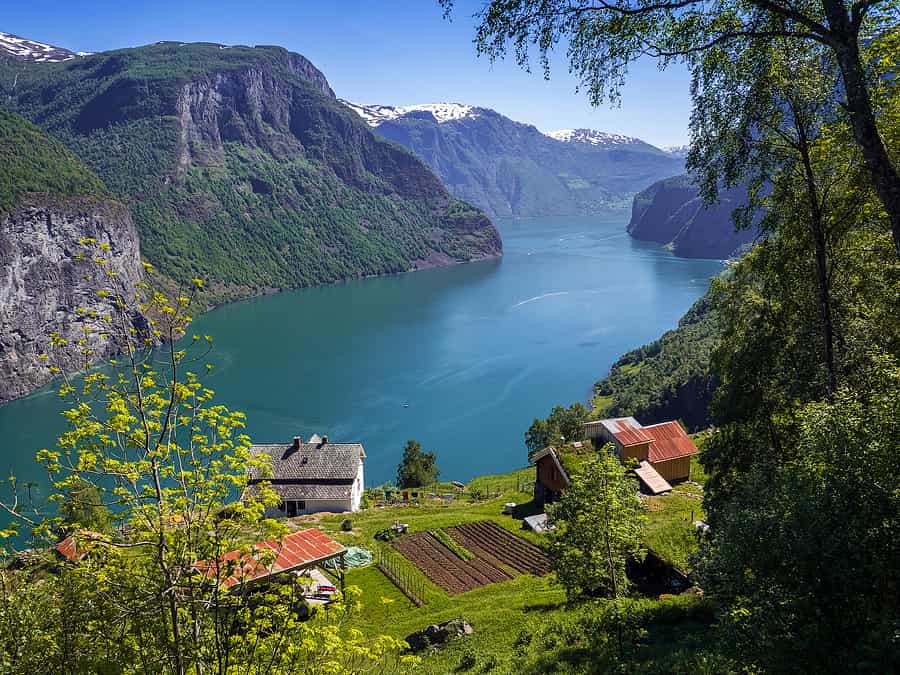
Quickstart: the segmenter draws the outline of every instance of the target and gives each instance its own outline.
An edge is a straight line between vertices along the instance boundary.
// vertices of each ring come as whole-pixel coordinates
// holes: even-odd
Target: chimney
[[[302,437],[300,436],[296,436],[293,438],[293,442],[291,448],[295,450],[298,450],[302,442]]]

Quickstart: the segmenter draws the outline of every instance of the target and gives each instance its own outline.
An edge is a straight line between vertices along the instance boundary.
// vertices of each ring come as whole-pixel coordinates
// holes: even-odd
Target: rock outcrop
[[[93,312],[101,315],[110,314],[110,300],[96,293],[108,287],[108,280],[99,274],[90,256],[81,260],[75,257],[86,249],[78,242],[87,237],[110,246],[105,255],[125,293],[132,297],[142,274],[138,237],[127,208],[113,201],[90,198],[65,198],[31,194],[9,213],[0,216],[0,402],[20,397],[52,379],[47,363],[39,356],[49,351],[51,332],[69,341],[67,346],[53,353],[53,358],[65,371],[76,371],[85,365],[83,351],[87,346],[98,358],[112,356],[117,346],[100,338],[101,332],[108,329],[100,319],[90,318]],[[77,343],[87,335],[87,345]]]
[[[627,228],[630,235],[638,240],[651,241],[670,246],[677,256],[692,258],[726,258],[735,254],[744,246],[754,241],[759,234],[755,228],[736,230],[731,216],[733,211],[745,203],[747,193],[741,187],[721,192],[719,203],[709,206],[704,205],[698,189],[686,175],[680,175],[657,182],[635,196],[632,209],[632,216]]]

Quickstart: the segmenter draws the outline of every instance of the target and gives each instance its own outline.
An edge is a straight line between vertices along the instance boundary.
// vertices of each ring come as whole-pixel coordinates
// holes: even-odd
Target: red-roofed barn
[[[626,417],[601,420],[584,424],[586,433],[597,448],[610,442],[615,447],[617,455],[623,463],[633,459],[639,463],[648,462],[660,477],[671,483],[690,479],[690,457],[698,453],[697,447],[677,421],[670,421],[643,427],[634,417]]]

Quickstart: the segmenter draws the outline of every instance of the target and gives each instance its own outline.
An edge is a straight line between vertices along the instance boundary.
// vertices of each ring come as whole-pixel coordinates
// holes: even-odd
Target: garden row
[[[428,532],[419,532],[402,537],[394,542],[394,547],[436,584],[448,593],[459,593],[471,590],[487,584],[507,581],[517,574],[527,574],[543,575],[550,571],[550,563],[538,547],[504,529],[492,521],[481,521],[449,528],[444,531],[462,548],[471,554],[471,558],[463,556],[443,543],[439,538]]]

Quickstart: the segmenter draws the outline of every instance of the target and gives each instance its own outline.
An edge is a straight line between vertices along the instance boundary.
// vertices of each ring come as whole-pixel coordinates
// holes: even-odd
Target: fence
[[[394,554],[383,548],[379,548],[377,552],[377,566],[396,587],[418,607],[425,605],[425,583],[418,571],[410,570],[407,562],[398,555]]]

